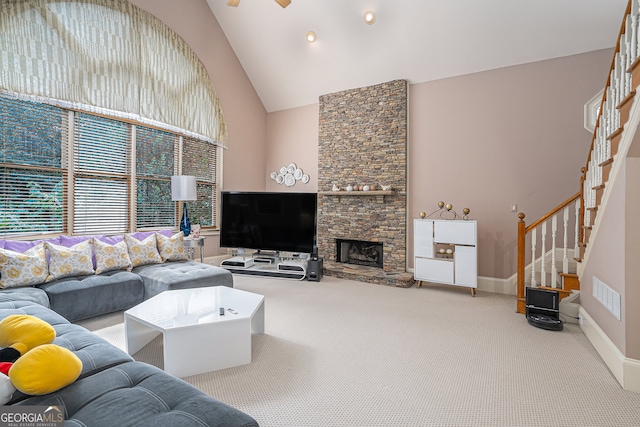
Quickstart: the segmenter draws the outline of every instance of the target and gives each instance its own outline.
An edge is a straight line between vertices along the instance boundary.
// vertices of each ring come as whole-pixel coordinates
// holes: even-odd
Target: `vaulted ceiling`
[[[268,112],[317,103],[320,95],[404,78],[413,84],[536,61],[583,53],[615,46],[627,0],[294,0],[285,9],[272,0],[242,0],[238,7],[229,7],[226,0],[207,0],[209,5]],[[369,10],[376,12],[376,22],[372,25],[365,24],[363,16]],[[317,33],[317,41],[309,44],[305,37],[309,30]]]

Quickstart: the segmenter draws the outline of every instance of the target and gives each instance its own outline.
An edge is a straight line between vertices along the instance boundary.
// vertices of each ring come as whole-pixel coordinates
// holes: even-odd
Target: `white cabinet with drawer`
[[[418,282],[418,288],[423,282],[441,283],[472,288],[470,293],[474,296],[477,286],[477,222],[470,220],[441,220],[415,219],[414,224],[414,277]]]

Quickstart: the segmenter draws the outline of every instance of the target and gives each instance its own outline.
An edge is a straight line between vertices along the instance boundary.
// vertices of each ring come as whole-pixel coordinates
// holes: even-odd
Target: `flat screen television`
[[[312,253],[316,240],[317,193],[272,192],[221,192],[220,247],[303,253]]]

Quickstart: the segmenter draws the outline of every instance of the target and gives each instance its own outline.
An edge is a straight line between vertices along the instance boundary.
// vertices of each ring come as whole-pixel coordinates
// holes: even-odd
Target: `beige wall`
[[[640,312],[637,308],[637,303],[640,299],[640,265],[638,261],[640,254],[640,225],[637,220],[638,212],[640,208],[640,195],[637,184],[640,180],[640,132],[636,134],[627,158],[620,162],[617,175],[607,183],[608,191],[607,198],[596,215],[597,233],[590,238],[585,267],[582,273],[580,302],[582,306],[624,356],[633,359],[640,359],[640,335],[637,331],[640,327]],[[603,305],[592,296],[592,277],[596,277],[621,295],[621,320],[616,319]]]
[[[409,219],[417,218],[420,211],[433,212],[440,200],[451,203],[459,213],[465,206],[471,209],[471,218],[479,220],[479,275],[506,279],[515,273],[517,215],[509,210],[514,201],[530,223],[579,190],[580,169],[586,162],[591,136],[583,127],[583,105],[603,87],[613,51],[604,50],[596,52],[479,73],[410,86],[409,127]],[[272,167],[292,160],[286,149],[305,141],[308,153],[317,148],[318,107],[308,106],[269,114],[269,153],[268,164]],[[412,268],[412,241],[410,237],[409,248],[409,264]],[[297,126],[304,122],[308,127]]]
[[[597,234],[591,237],[588,244],[588,259],[581,276],[581,289],[580,302],[582,306],[624,355],[626,345],[625,330],[624,326],[626,317],[630,314],[624,304],[626,299],[625,292],[625,222],[621,221],[624,215],[625,195],[625,166],[623,161],[616,185],[609,186],[608,202],[605,210],[599,210],[596,219],[598,226]],[[593,289],[592,282],[594,276],[611,288],[621,294],[621,300],[623,304],[621,308],[621,321],[617,320],[605,307],[592,296]]]
[[[317,180],[318,174],[318,130],[319,104],[312,105],[268,114],[267,127],[266,176],[266,191],[318,192]],[[294,186],[288,187],[271,180],[269,176],[272,171],[278,171],[282,166],[286,166],[293,162],[307,174],[311,177],[307,185],[298,180]]]
[[[410,124],[410,215],[415,218],[421,211],[432,212],[440,200],[452,204],[459,213],[465,206],[471,209],[470,217],[478,221],[479,275],[505,279],[516,272],[516,256],[517,214],[510,212],[511,203],[518,203],[518,211],[526,214],[525,221],[532,222],[579,190],[580,169],[586,162],[591,136],[583,127],[583,105],[604,86],[612,53],[609,49],[585,54],[500,69],[416,85],[411,87]]]
[[[623,310],[625,314],[625,324],[615,326],[625,330],[625,348],[623,352],[625,356],[633,359],[640,360],[640,311],[637,306],[640,299],[640,260],[640,224],[638,220],[638,212],[640,212],[640,193],[636,184],[640,182],[640,157],[637,152],[634,157],[628,157],[626,163],[625,188],[625,222],[625,243],[624,248],[625,268],[625,286],[623,296]],[[615,212],[611,215],[619,219],[620,212]],[[640,150],[640,143],[636,142],[636,148]],[[615,244],[620,247],[620,241]]]

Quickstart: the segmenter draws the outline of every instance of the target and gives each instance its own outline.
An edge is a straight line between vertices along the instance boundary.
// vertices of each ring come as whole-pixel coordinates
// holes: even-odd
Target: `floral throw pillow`
[[[47,278],[47,282],[66,277],[73,276],[90,275],[96,273],[93,267],[92,254],[92,247],[90,239],[70,247],[66,247],[57,245],[48,242],[44,242],[50,256],[49,265],[49,275]]]
[[[125,234],[124,237],[127,247],[129,256],[133,267],[149,264],[161,263],[162,261],[157,249],[156,235],[153,234],[140,241],[133,237]]]
[[[0,268],[1,272],[0,284],[0,288],[5,288],[35,285],[45,283],[48,273],[48,268],[45,248],[44,243],[40,243],[24,252],[20,253],[5,249],[0,249]]]
[[[113,245],[103,242],[98,239],[93,239],[94,248],[96,260],[96,274],[114,270],[124,270],[131,271],[132,265],[128,252],[128,248],[125,241],[123,240]]]
[[[184,244],[184,235],[182,231],[170,237],[168,237],[160,233],[156,234],[158,250],[163,262],[170,261],[188,260],[188,254]]]

